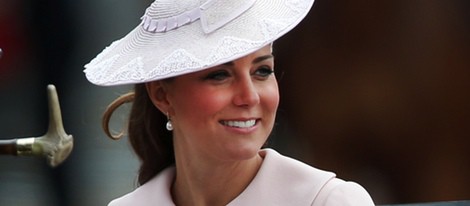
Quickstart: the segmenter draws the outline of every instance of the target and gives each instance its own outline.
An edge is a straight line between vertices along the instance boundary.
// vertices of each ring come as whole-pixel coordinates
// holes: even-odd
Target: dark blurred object
[[[283,70],[284,75],[280,82],[281,92],[281,111],[294,131],[289,138],[293,153],[299,158],[318,167],[334,171],[341,177],[359,182],[367,188],[378,204],[443,201],[470,199],[470,137],[470,57],[470,12],[470,0],[423,0],[415,1],[401,0],[395,1],[317,0],[312,11],[302,25],[276,44],[276,70]]]

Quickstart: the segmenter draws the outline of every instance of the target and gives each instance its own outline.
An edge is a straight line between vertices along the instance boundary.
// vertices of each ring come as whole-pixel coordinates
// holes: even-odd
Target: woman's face
[[[180,76],[165,84],[166,96],[168,104],[168,111],[174,127],[173,133],[176,151],[188,152],[192,155],[202,155],[225,160],[238,160],[252,158],[263,145],[272,130],[279,101],[278,85],[273,72],[274,64],[271,46],[269,45],[249,55],[225,64],[217,66],[198,72]]]

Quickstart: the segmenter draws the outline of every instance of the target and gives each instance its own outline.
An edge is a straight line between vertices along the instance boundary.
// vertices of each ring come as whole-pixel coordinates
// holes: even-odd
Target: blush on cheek
[[[270,88],[268,90],[266,93],[266,101],[268,102],[270,109],[277,110],[277,108],[279,104],[280,99],[279,92],[277,85],[277,83]]]

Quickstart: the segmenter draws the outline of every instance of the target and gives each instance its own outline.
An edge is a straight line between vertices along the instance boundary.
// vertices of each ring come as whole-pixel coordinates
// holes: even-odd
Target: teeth
[[[256,120],[250,120],[246,121],[223,121],[223,124],[227,126],[234,127],[242,128],[246,128],[254,126],[256,122]]]

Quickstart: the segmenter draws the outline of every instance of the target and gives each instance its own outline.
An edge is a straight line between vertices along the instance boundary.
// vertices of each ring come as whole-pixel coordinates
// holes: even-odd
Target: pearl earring
[[[171,120],[168,113],[167,114],[167,119],[166,128],[168,131],[172,131],[173,130],[173,126],[171,122]]]

